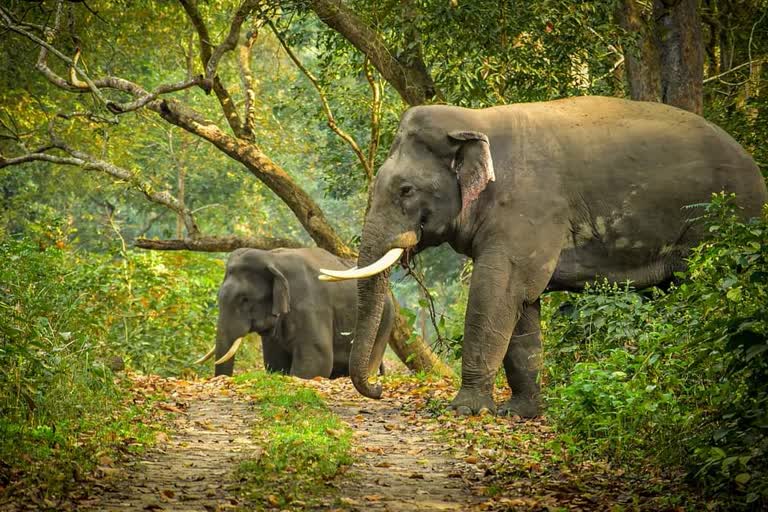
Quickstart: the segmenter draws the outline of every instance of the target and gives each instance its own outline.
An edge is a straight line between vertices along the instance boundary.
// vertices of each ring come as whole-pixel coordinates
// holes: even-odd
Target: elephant
[[[316,377],[334,378],[349,375],[349,355],[354,335],[357,294],[356,286],[352,282],[339,285],[318,281],[317,275],[321,266],[346,269],[353,265],[354,261],[341,259],[320,248],[280,249],[271,250],[239,249],[232,252],[227,261],[225,277],[218,293],[219,312],[215,347],[197,362],[201,363],[216,354],[215,375],[232,375],[235,355],[245,334],[256,332],[261,336],[265,369],[308,379]],[[383,372],[383,358],[394,318],[392,301],[389,296],[385,301],[383,319],[375,335],[371,358],[374,370],[378,367]]]
[[[744,216],[757,216],[767,199],[766,184],[751,156],[723,130],[695,114],[662,104],[604,97],[573,97],[554,101],[505,105],[476,110],[446,105],[415,106],[403,113],[388,156],[379,169],[373,185],[370,207],[364,221],[357,269],[338,272],[323,268],[320,279],[332,281],[358,279],[357,338],[351,353],[350,374],[357,391],[370,398],[381,397],[381,384],[369,381],[369,360],[387,289],[389,268],[403,258],[445,242],[474,261],[464,326],[461,386],[449,407],[461,415],[497,411],[492,395],[495,377],[502,364],[513,395],[498,409],[498,414],[534,417],[541,413],[539,373],[541,366],[540,296],[546,291],[578,291],[599,278],[618,283],[629,280],[639,289],[669,282],[677,271],[685,269],[685,254],[705,236],[700,209],[688,206],[709,202],[712,192],[733,192]]]

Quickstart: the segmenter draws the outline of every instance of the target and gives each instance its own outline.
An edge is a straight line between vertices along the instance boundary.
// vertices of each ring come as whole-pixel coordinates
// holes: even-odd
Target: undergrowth
[[[255,458],[242,462],[237,475],[243,483],[244,496],[250,501],[269,507],[288,507],[292,510],[307,508],[312,509],[320,504],[320,499],[332,490],[328,484],[352,462],[351,447],[351,429],[331,412],[317,393],[313,390],[296,384],[294,380],[275,374],[257,372],[236,376],[236,382],[244,384],[243,391],[252,398],[255,408],[256,424],[254,428],[254,436],[262,449]]]
[[[192,354],[206,350],[214,338],[215,318],[215,294],[222,268],[218,261],[198,256],[165,255],[121,250],[113,254],[96,254],[77,251],[63,242],[45,243],[31,237],[0,239],[0,445],[0,497],[26,487],[42,508],[88,475],[103,454],[140,449],[147,444],[150,430],[141,424],[147,407],[134,405],[115,381],[115,373],[124,367],[177,374],[187,368]]]
[[[629,284],[597,284],[579,295],[553,294],[545,301],[545,320],[548,416],[555,421],[559,431],[568,434],[578,450],[609,455],[614,460],[627,463],[649,460],[686,467],[690,478],[710,494],[722,497],[728,509],[761,507],[768,503],[768,306],[768,209],[761,218],[743,222],[728,197],[718,194],[706,208],[705,219],[711,238],[691,252],[688,271],[678,276],[679,284],[666,291],[655,290],[638,293]]]

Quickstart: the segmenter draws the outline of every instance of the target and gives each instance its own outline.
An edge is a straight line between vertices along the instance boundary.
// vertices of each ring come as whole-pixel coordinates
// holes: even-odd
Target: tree
[[[0,168],[35,161],[77,166],[100,172],[127,183],[150,201],[173,211],[184,225],[186,236],[182,239],[161,241],[138,239],[135,244],[141,248],[222,251],[246,246],[264,248],[301,245],[298,241],[268,237],[250,238],[205,236],[184,201],[164,191],[159,191],[137,171],[122,168],[79,149],[64,141],[56,127],[57,118],[97,120],[116,123],[121,116],[138,111],[151,111],[164,121],[208,142],[230,158],[241,164],[285,203],[315,243],[341,257],[354,256],[354,250],[344,242],[327,219],[323,210],[307,191],[257,145],[255,134],[255,82],[250,68],[251,52],[259,32],[266,22],[278,34],[270,20],[276,12],[267,10],[267,4],[253,0],[245,0],[237,5],[229,19],[226,37],[218,44],[213,44],[208,25],[196,0],[179,0],[184,13],[196,32],[199,44],[198,54],[201,73],[193,75],[192,66],[187,59],[186,76],[179,81],[162,83],[153,88],[144,87],[134,80],[106,73],[94,79],[82,64],[83,50],[77,44],[67,45],[62,36],[65,25],[72,33],[73,44],[81,41],[75,33],[83,18],[98,15],[86,5],[79,13],[71,2],[57,1],[51,14],[40,5],[42,13],[52,15],[51,25],[27,22],[30,10],[15,12],[1,7],[0,16],[3,27],[39,46],[36,68],[50,84],[65,92],[76,95],[88,94],[95,99],[96,107],[84,113],[60,113],[48,122],[48,142],[28,151],[17,133],[13,137],[22,154],[0,159]],[[350,146],[359,158],[368,182],[372,179],[378,141],[380,92],[371,72],[368,76],[373,94],[370,149],[365,154],[354,139],[339,127],[317,81],[281,38],[282,45],[294,62],[317,88],[330,128]],[[415,370],[429,369],[430,364],[444,373],[448,370],[433,356],[421,340],[406,345],[410,333],[401,328],[394,330],[392,343],[399,355]],[[168,94],[196,88],[215,95],[227,126],[223,128],[186,103]],[[223,58],[231,52],[235,53],[244,98],[242,115],[218,68]],[[67,75],[59,74],[48,61],[50,55],[66,65]],[[243,35],[243,26],[250,22],[250,30]]]
[[[701,27],[697,0],[654,0],[651,8],[646,4],[637,0],[623,0],[617,14],[621,26],[629,33],[636,37],[634,46],[627,53],[627,75],[630,86],[630,95],[634,100],[658,101],[685,109],[701,115],[703,111],[703,51]]]

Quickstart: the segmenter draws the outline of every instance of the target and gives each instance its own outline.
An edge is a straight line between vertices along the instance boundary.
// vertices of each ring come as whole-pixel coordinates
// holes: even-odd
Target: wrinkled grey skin
[[[696,115],[661,104],[595,97],[580,97],[549,102],[512,105],[476,110],[447,106],[419,106],[404,113],[393,145],[375,180],[371,207],[365,221],[358,266],[368,265],[396,246],[414,253],[445,242],[474,260],[464,334],[461,389],[450,406],[462,415],[496,410],[491,394],[495,376],[503,363],[513,396],[498,412],[529,417],[539,415],[539,372],[541,355],[539,296],[546,290],[581,290],[586,283],[604,277],[614,282],[630,280],[639,288],[663,283],[684,267],[684,255],[703,235],[702,228],[689,220],[701,215],[701,210],[684,206],[709,201],[712,192],[734,192],[745,216],[756,216],[766,201],[766,186],[753,160],[728,134]],[[387,273],[359,281],[357,341],[352,351],[351,377],[359,392],[378,399],[382,388],[368,383],[369,355],[386,295]]]
[[[261,335],[265,368],[269,371],[284,373],[303,378],[326,377],[332,378],[349,375],[349,353],[354,334],[357,295],[355,283],[326,283],[318,280],[319,268],[346,269],[353,265],[355,261],[343,260],[319,248],[279,249],[268,251],[253,249],[239,249],[231,253],[227,263],[226,274],[218,295],[219,311],[216,346],[216,360],[226,354],[236,339],[250,332],[255,332]],[[387,296],[384,318],[376,333],[371,360],[372,370],[378,368],[382,360],[393,321],[392,304]],[[232,375],[234,359],[215,367],[215,375]]]

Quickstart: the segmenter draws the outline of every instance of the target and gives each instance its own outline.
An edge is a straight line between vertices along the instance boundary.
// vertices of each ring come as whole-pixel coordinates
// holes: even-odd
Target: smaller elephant
[[[354,261],[341,259],[320,248],[274,249],[273,250],[239,249],[230,254],[226,267],[226,273],[218,294],[219,313],[217,327],[216,346],[197,363],[216,355],[215,375],[233,375],[234,355],[246,334],[254,332],[261,336],[265,369],[308,379],[316,377],[334,378],[349,375],[349,359],[356,321],[357,288],[354,282],[334,283],[321,281],[317,278],[320,268],[348,269],[354,265]],[[394,318],[393,302],[388,298],[385,307],[384,320],[379,328],[371,361],[371,372],[378,367],[383,371],[382,361]]]

